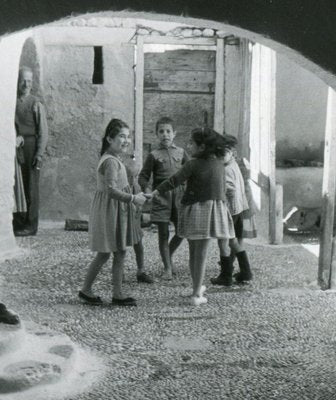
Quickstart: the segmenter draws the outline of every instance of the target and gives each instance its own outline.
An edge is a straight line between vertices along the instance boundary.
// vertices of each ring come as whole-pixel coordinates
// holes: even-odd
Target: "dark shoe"
[[[0,323],[8,324],[13,325],[18,325],[20,322],[19,317],[15,314],[11,313],[6,307],[4,304],[0,303]]]
[[[103,302],[102,299],[98,296],[94,297],[88,296],[84,293],[81,291],[80,290],[78,294],[79,298],[80,298],[84,300],[88,303],[96,305],[100,305],[104,303]]]
[[[217,285],[226,286],[228,287],[232,285],[232,276],[233,268],[232,259],[229,255],[229,257],[221,257],[220,263],[221,269],[221,271],[219,275],[215,278],[211,278],[210,280],[212,284]]]
[[[22,230],[14,231],[14,235],[18,237],[31,236],[35,236],[37,232],[36,230],[28,229],[24,229]]]
[[[122,299],[120,299],[112,298],[112,305],[121,306],[137,306],[136,300],[134,298],[130,297]]]
[[[238,284],[241,284],[248,281],[252,280],[253,277],[250,266],[246,251],[243,251],[236,253],[236,255],[239,265],[240,271],[236,274],[234,276]]]
[[[142,273],[137,275],[137,282],[141,283],[145,283],[152,284],[154,281],[149,275],[144,272]]]

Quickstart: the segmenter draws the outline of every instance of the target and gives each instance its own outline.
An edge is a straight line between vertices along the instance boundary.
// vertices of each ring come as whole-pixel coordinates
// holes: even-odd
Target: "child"
[[[141,237],[138,243],[133,244],[133,248],[135,253],[137,266],[137,280],[140,284],[140,282],[149,284],[153,283],[153,279],[145,272],[144,261],[144,250],[142,241],[141,218],[141,207],[137,207],[135,215],[135,222],[138,228],[141,233]],[[123,159],[124,164],[126,168],[127,175],[132,194],[137,194],[141,192],[141,190],[137,180],[137,178],[139,171],[135,162],[135,158],[134,153],[131,157],[128,153]]]
[[[189,263],[193,287],[193,293],[191,299],[191,304],[196,305],[204,304],[208,301],[203,295],[205,288],[202,284],[204,279],[206,258],[210,238],[218,238],[229,239],[235,237],[233,222],[226,204],[225,187],[225,179],[223,163],[218,157],[224,156],[225,142],[223,137],[213,130],[208,128],[194,129],[191,134],[190,147],[194,158],[189,161],[173,176],[156,187],[152,195],[162,194],[178,186],[187,181],[186,189],[181,201],[178,225],[178,236],[187,238],[189,243]]]
[[[157,121],[156,126],[156,134],[159,140],[159,148],[151,152],[148,156],[139,175],[139,184],[145,193],[150,193],[149,184],[151,176],[153,177],[153,190],[162,182],[177,172],[186,161],[188,157],[184,149],[177,147],[173,142],[176,135],[174,124],[172,118],[164,117]],[[172,265],[172,256],[181,243],[183,239],[176,235],[178,219],[178,209],[183,192],[183,187],[177,188],[153,198],[151,213],[151,222],[158,224],[158,234],[160,255],[164,265],[164,272],[162,277],[168,280],[172,279],[173,266]],[[175,234],[169,243],[169,221],[173,222],[175,229]]]
[[[223,160],[225,167],[225,173],[227,192],[228,206],[234,222],[235,232],[236,238],[232,239],[228,242],[223,240],[218,240],[220,252],[220,261],[221,271],[218,277],[211,279],[211,283],[217,285],[232,286],[233,261],[236,256],[241,270],[235,276],[237,283],[242,283],[252,279],[252,274],[247,254],[243,247],[244,227],[244,215],[249,209],[249,205],[246,197],[244,180],[238,164],[235,159],[234,154],[235,147],[237,143],[237,139],[233,136],[229,135],[224,135],[227,143],[227,146]]]
[[[118,157],[127,150],[129,143],[129,128],[126,123],[118,119],[112,119],[108,125],[102,142],[101,157],[97,169],[97,189],[91,207],[89,229],[89,241],[91,250],[98,252],[88,269],[83,286],[79,293],[80,298],[91,304],[102,304],[101,298],[93,294],[92,286],[100,270],[110,257],[110,253],[113,252],[113,293],[112,304],[123,306],[136,306],[135,298],[125,296],[122,292],[122,282],[124,261],[126,253],[126,246],[132,246],[140,240],[141,235],[134,222],[134,205],[141,206],[146,200],[145,196],[141,193],[135,195],[131,194],[125,167]]]

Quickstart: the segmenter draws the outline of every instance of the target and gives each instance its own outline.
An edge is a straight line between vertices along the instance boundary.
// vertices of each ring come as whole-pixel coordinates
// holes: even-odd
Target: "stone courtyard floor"
[[[217,274],[218,250],[214,241],[210,246],[206,279],[208,304],[198,307],[190,307],[187,302],[190,284],[187,243],[183,242],[174,260],[179,274],[172,282],[162,282],[158,277],[161,268],[156,233],[149,229],[144,231],[144,241],[148,271],[156,277],[156,283],[149,285],[136,283],[134,254],[131,248],[127,255],[125,287],[138,299],[138,308],[111,307],[111,262],[105,266],[95,285],[96,292],[106,301],[106,305],[99,307],[84,305],[76,296],[92,254],[88,249],[87,232],[66,232],[60,224],[42,224],[37,237],[17,238],[19,246],[26,250],[24,255],[0,264],[0,272],[2,287],[1,300],[18,313],[25,323],[33,323],[66,335],[82,348],[90,350],[100,359],[103,365],[99,380],[83,393],[64,397],[70,400],[153,399],[222,399],[235,400],[256,399],[260,400],[281,399],[336,399],[336,292],[322,291],[316,286],[317,270],[317,258],[299,243],[287,239],[284,245],[274,246],[250,242],[247,247],[254,273],[254,282],[249,286],[227,288],[211,286],[209,278]]]

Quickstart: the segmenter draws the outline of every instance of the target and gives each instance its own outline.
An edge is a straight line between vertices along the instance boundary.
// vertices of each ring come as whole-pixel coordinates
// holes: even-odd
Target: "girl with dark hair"
[[[83,286],[79,293],[80,298],[91,304],[102,304],[101,297],[93,295],[92,286],[101,268],[108,260],[113,252],[113,293],[112,304],[123,306],[136,306],[135,298],[125,296],[122,291],[123,269],[127,246],[132,246],[141,240],[141,233],[134,221],[135,206],[142,206],[147,198],[141,193],[133,195],[129,186],[125,167],[119,156],[126,151],[129,145],[129,126],[119,119],[112,119],[106,128],[105,135],[102,141],[101,157],[97,169],[97,188],[91,208],[89,227],[89,242],[91,250],[97,252],[87,271]]]
[[[234,268],[233,263],[235,258],[237,258],[240,271],[235,275],[236,281],[239,284],[252,280],[252,274],[248,257],[244,247],[243,240],[244,237],[255,237],[256,233],[255,229],[247,231],[245,226],[254,227],[253,210],[247,198],[248,182],[245,186],[244,178],[235,157],[237,140],[233,135],[223,134],[227,143],[224,157],[222,159],[225,170],[225,175],[227,190],[227,197],[228,205],[234,224],[236,238],[229,240],[218,239],[218,243],[220,252],[220,260],[219,264],[221,268],[220,274],[215,278],[211,278],[211,283],[215,285],[232,286],[232,276]]]
[[[154,196],[165,192],[187,182],[186,189],[181,201],[178,223],[178,235],[183,238],[187,238],[189,243],[189,263],[193,287],[193,291],[190,304],[195,305],[205,304],[208,300],[203,296],[206,287],[202,285],[204,277],[208,245],[211,238],[217,238],[229,239],[235,237],[233,222],[226,204],[225,189],[225,178],[223,164],[219,157],[223,157],[225,150],[225,139],[215,131],[209,128],[200,128],[192,131],[189,145],[193,158],[185,163],[177,173],[156,187],[152,194]]]

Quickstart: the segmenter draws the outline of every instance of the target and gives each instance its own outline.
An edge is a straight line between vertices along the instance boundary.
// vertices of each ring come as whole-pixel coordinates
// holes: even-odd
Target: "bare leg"
[[[117,299],[121,299],[125,298],[125,297],[122,292],[122,284],[123,274],[124,262],[126,254],[126,251],[120,250],[118,251],[113,253],[114,256],[113,261],[112,271],[113,279],[113,298]]]
[[[191,250],[192,255],[193,253],[193,264],[192,268],[193,272],[193,296],[198,297],[202,297],[202,285],[204,278],[205,274],[206,260],[208,247],[210,239],[203,239],[201,240],[190,240],[189,243]]]
[[[164,265],[164,271],[163,278],[166,279],[171,279],[172,277],[172,269],[170,260],[169,243],[168,245],[169,235],[169,223],[167,222],[159,222],[158,225],[159,247],[161,258]]]
[[[234,238],[229,240],[229,245],[231,249],[235,254],[239,252],[243,251],[243,248],[240,244],[237,238]]]
[[[220,257],[226,257],[230,256],[231,248],[230,250],[229,244],[229,240],[227,239],[218,239],[218,244],[220,253]]]
[[[173,262],[172,257],[174,253],[180,245],[183,240],[184,239],[176,235],[177,229],[177,221],[174,221],[175,234],[169,243],[170,262],[171,263],[172,271],[173,275],[175,272],[175,267]]]
[[[108,260],[110,256],[110,253],[101,253],[99,251],[89,266],[86,275],[81,291],[86,295],[90,297],[94,297],[94,295],[92,291],[92,286],[96,278],[102,267]]]

